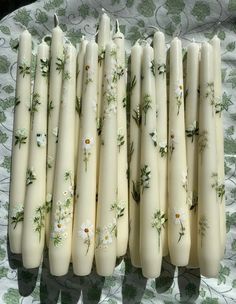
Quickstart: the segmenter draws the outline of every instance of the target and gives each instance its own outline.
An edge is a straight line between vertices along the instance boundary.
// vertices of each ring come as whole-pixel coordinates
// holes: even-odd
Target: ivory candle
[[[52,31],[51,50],[50,58],[51,57],[50,63],[49,90],[48,115],[48,130],[47,163],[47,193],[46,200],[48,207],[46,214],[45,231],[46,229],[46,239],[47,245],[49,244],[50,230],[50,226],[51,208],[52,202],[53,186],[55,167],[56,152],[57,148],[58,134],[58,129],[59,113],[61,98],[61,93],[62,79],[64,59],[63,48],[63,32],[59,26],[57,18],[55,14],[55,27]]]
[[[197,242],[197,213],[198,191],[198,138],[199,124],[198,120],[199,96],[198,92],[199,88],[199,47],[197,43],[191,43],[188,48],[187,53],[187,67],[186,90],[187,94],[186,99],[186,111],[185,116],[186,128],[185,132],[186,136],[186,149],[187,157],[188,179],[188,189],[187,198],[189,206],[190,212],[190,227],[191,241],[190,256],[188,266],[193,267],[198,267]]]
[[[100,148],[101,142],[100,135],[102,130],[103,120],[102,116],[103,114],[103,94],[102,96],[103,88],[103,82],[104,66],[105,50],[106,44],[110,41],[111,37],[110,24],[110,19],[103,9],[103,12],[100,18],[99,22],[97,39],[98,47],[98,68],[97,75],[98,79],[97,80],[97,137],[96,141],[97,147],[97,158],[99,161],[100,157],[99,155],[100,153]],[[98,183],[100,162],[98,161],[97,164],[97,185]]]
[[[67,273],[71,258],[72,225],[74,193],[74,138],[75,116],[76,81],[76,49],[71,44],[67,44],[65,51],[65,59],[63,76],[62,95],[62,100],[60,110],[59,128],[58,147],[56,159],[55,174],[56,178],[54,181],[53,198],[51,224],[51,231],[49,245],[49,253],[50,271],[52,275],[61,276]]]
[[[140,207],[140,256],[143,275],[148,278],[155,278],[160,275],[162,258],[161,230],[164,229],[165,221],[165,215],[161,213],[160,207],[158,183],[157,145],[156,142],[156,129],[157,125],[156,118],[155,82],[152,66],[154,58],[154,54],[153,49],[150,45],[146,45],[143,49],[142,66],[142,120],[141,143],[141,154],[140,177],[140,192],[141,196]]]
[[[86,48],[88,42],[83,36],[80,43],[79,48],[79,50],[77,58],[77,75],[76,96],[76,104],[75,125],[75,175],[77,171],[78,156],[79,146],[79,131],[80,125],[79,127],[80,119],[81,106],[82,96],[83,79],[84,71],[84,60]]]
[[[125,55],[125,44],[124,35],[120,32],[118,20],[116,22],[116,32],[113,36],[113,40],[117,47],[117,64],[116,68],[117,86],[117,135],[118,155],[117,162],[118,160],[118,165],[117,194],[117,203],[116,207],[117,211],[117,256],[119,257],[125,255],[127,250],[128,238],[128,186],[127,171],[128,167],[127,154],[127,134],[126,105],[126,78]]]
[[[97,75],[98,53],[98,45],[94,42],[89,42],[86,48],[86,52],[84,62],[83,72],[84,76],[82,105],[81,126],[80,133],[78,166],[77,183],[77,191],[76,195],[77,199],[75,206],[73,233],[73,237],[72,256],[74,273],[78,275],[88,275],[91,271],[94,255],[95,226],[96,204],[96,137],[97,133],[96,122],[97,96]]]
[[[131,73],[130,96],[130,146],[129,150],[130,156],[130,167],[129,182],[130,186],[129,191],[129,201],[130,225],[129,244],[129,248],[131,260],[132,265],[136,267],[141,267],[140,256],[140,204],[140,152],[141,144],[140,146],[141,132],[141,115],[140,111],[141,103],[141,72],[142,52],[142,48],[137,41],[131,50]]]
[[[209,277],[217,277],[219,269],[221,256],[220,241],[219,202],[217,198],[217,169],[216,146],[215,121],[215,109],[214,86],[213,55],[212,46],[208,43],[203,43],[201,50],[200,75],[200,99],[199,122],[199,150],[198,173],[198,190],[199,194],[198,213],[198,251],[200,270],[202,275]]]
[[[22,254],[23,264],[25,268],[32,268],[39,267],[41,262],[45,238],[45,212],[47,207],[45,203],[46,193],[46,165],[47,121],[48,84],[49,60],[49,47],[44,41],[38,46],[37,62],[33,96],[30,109],[31,119],[31,125],[29,151],[28,168],[26,178],[26,191],[22,240]]]
[[[97,216],[96,223],[96,238],[95,251],[96,267],[98,275],[107,276],[112,275],[115,267],[116,259],[116,246],[117,214],[116,210],[117,194],[117,157],[118,153],[117,140],[117,94],[116,71],[116,56],[117,52],[115,44],[110,42],[106,45],[105,55],[104,78],[103,83],[104,85],[103,89],[104,103],[103,118],[104,122],[102,132],[102,141],[100,157],[99,185],[98,192]]]
[[[221,246],[221,258],[225,257],[224,256],[226,239],[226,227],[225,204],[225,197],[224,174],[224,140],[223,121],[222,112],[223,110],[221,106],[222,100],[222,94],[221,71],[221,55],[220,40],[216,35],[211,42],[213,49],[213,55],[214,77],[214,86],[216,114],[215,116],[216,124],[216,139],[217,161],[217,172],[218,176],[217,193],[219,203],[220,213],[220,224]]]
[[[22,228],[24,213],[25,189],[26,172],[27,170],[29,134],[30,124],[30,113],[29,113],[31,94],[31,78],[30,74],[31,70],[31,50],[32,46],[31,35],[26,29],[20,36],[19,43],[18,59],[16,83],[16,100],[14,112],[14,123],[12,145],[11,181],[10,185],[9,214],[9,238],[10,248],[13,253],[21,253],[21,248]]]
[[[154,53],[154,66],[153,66],[155,74],[156,97],[157,111],[157,145],[158,151],[157,155],[158,163],[158,177],[160,201],[160,209],[162,213],[167,214],[167,153],[167,100],[166,77],[166,54],[165,37],[163,33],[158,30],[154,35],[153,41]],[[162,253],[165,257],[168,253],[168,248],[167,229],[163,229],[161,235],[162,249]]]
[[[190,234],[189,211],[189,207],[187,203],[187,192],[188,188],[187,181],[186,150],[185,133],[184,111],[183,80],[182,51],[181,41],[177,38],[176,38],[171,42],[170,53],[170,75],[169,98],[169,135],[168,158],[168,201],[169,205],[168,212],[168,243],[171,261],[175,266],[185,266],[188,264],[190,249]]]

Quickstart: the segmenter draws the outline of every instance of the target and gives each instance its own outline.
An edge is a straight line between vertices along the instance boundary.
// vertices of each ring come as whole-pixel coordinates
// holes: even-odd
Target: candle
[[[62,100],[60,109],[59,132],[55,171],[56,178],[54,181],[53,198],[51,224],[51,229],[49,245],[49,254],[50,270],[51,274],[57,276],[64,275],[67,273],[71,257],[72,224],[74,193],[74,138],[75,116],[76,81],[76,49],[71,44],[67,44],[65,51],[65,57],[62,92]]]
[[[182,49],[181,42],[177,37],[171,42],[170,53],[170,74],[169,97],[169,135],[168,158],[168,201],[169,205],[168,214],[168,243],[171,261],[175,266],[185,266],[188,264],[190,248],[190,234],[189,211],[189,207],[187,203],[187,176],[186,153],[185,131],[184,112],[183,80]]]
[[[118,153],[117,138],[117,102],[116,63],[116,55],[117,53],[116,46],[111,42],[107,44],[105,52],[105,58],[103,88],[104,103],[103,118],[104,122],[102,132],[102,142],[100,156],[99,186],[98,191],[97,217],[96,222],[96,238],[95,251],[96,267],[98,275],[107,276],[112,275],[115,266],[116,258],[116,243],[117,221],[116,203],[117,201],[117,157]]]
[[[28,156],[29,131],[30,127],[30,113],[29,113],[31,94],[31,78],[30,74],[31,70],[31,49],[32,45],[31,36],[29,32],[26,30],[20,35],[19,44],[17,72],[16,85],[16,100],[14,112],[14,126],[13,131],[12,152],[11,173],[10,194],[9,205],[10,203],[9,212],[9,238],[10,248],[13,253],[21,253],[21,246],[22,226],[24,214],[25,186]]]
[[[47,194],[46,198],[47,206],[45,227],[46,233],[46,239],[47,245],[49,244],[50,230],[50,221],[52,200],[55,165],[56,154],[58,137],[58,129],[59,113],[61,98],[61,94],[62,78],[64,62],[63,45],[63,33],[61,29],[58,24],[58,20],[56,14],[54,17],[55,23],[55,27],[52,31],[50,68],[49,85],[48,119],[48,126],[47,161]]]
[[[167,214],[167,153],[167,100],[166,77],[166,54],[165,37],[163,33],[158,30],[154,35],[153,41],[154,55],[154,67],[156,91],[157,114],[157,144],[158,152],[157,156],[158,162],[158,175],[160,202],[160,208],[162,213]],[[161,237],[162,245],[162,253],[165,257],[168,253],[168,248],[167,229],[163,229]]]
[[[127,156],[127,134],[126,105],[126,79],[125,56],[125,46],[124,35],[120,32],[118,20],[116,22],[116,32],[113,36],[113,40],[117,47],[117,64],[116,68],[117,86],[117,134],[118,156],[117,158],[119,171],[118,169],[117,190],[117,202],[116,206],[117,212],[117,257],[122,256],[126,254],[128,241],[128,186],[127,171],[128,167]]]
[[[43,41],[38,48],[36,72],[34,87],[34,91],[30,108],[31,120],[31,125],[29,151],[28,167],[26,177],[26,190],[22,239],[22,254],[23,264],[25,268],[32,268],[39,267],[41,262],[45,238],[45,216],[46,206],[45,202],[46,194],[46,158],[47,154],[46,145],[47,141],[46,137],[47,131],[47,113],[48,91],[49,54],[49,46]]]
[[[199,87],[199,46],[195,43],[191,43],[188,48],[187,53],[187,67],[186,90],[186,107],[185,120],[186,124],[185,128],[186,140],[187,165],[188,171],[188,201],[190,212],[190,223],[191,243],[189,263],[188,265],[191,267],[198,267],[197,242],[197,213],[198,191],[198,133],[199,129],[198,114],[198,110],[199,102],[198,104],[199,94],[198,95]]]
[[[100,18],[99,22],[97,38],[98,48],[98,65],[97,78],[98,76],[97,83],[97,140],[96,138],[97,146],[97,159],[99,160],[100,158],[99,154],[100,152],[100,147],[101,143],[100,136],[102,129],[103,121],[102,117],[103,109],[103,94],[102,96],[103,88],[103,78],[104,68],[105,50],[106,44],[110,41],[111,37],[110,30],[110,19],[107,14],[106,14],[104,9],[102,9],[103,12]],[[97,182],[98,184],[100,162],[98,161],[97,164]]]
[[[83,77],[84,73],[84,59],[86,48],[88,42],[83,36],[82,38],[79,46],[79,50],[77,58],[77,74],[76,95],[76,104],[75,125],[75,175],[77,171],[78,156],[79,146],[79,131],[80,125],[79,127],[80,119],[81,108],[82,94]]]
[[[77,191],[76,195],[77,199],[75,206],[73,233],[73,237],[72,256],[74,273],[78,275],[88,275],[91,271],[94,254],[95,225],[96,205],[96,137],[97,133],[96,122],[97,98],[96,92],[97,88],[97,75],[98,53],[98,45],[94,42],[89,42],[87,46],[84,62],[83,72],[84,76],[83,91],[83,100],[81,120],[80,126],[81,126],[79,145],[79,151],[77,183]]]
[[[143,275],[148,278],[155,278],[160,275],[162,258],[161,230],[164,229],[166,219],[164,214],[161,213],[160,206],[158,183],[158,165],[157,160],[156,127],[157,127],[156,114],[155,85],[155,80],[152,68],[154,57],[153,49],[150,45],[146,45],[143,49],[142,66],[142,111],[141,151],[140,178],[140,192],[141,196],[140,207],[140,256]]]
[[[129,186],[130,184],[129,193],[130,232],[129,237],[129,248],[131,260],[132,265],[136,267],[141,267],[140,256],[139,244],[140,236],[140,152],[141,144],[140,146],[141,128],[141,115],[140,111],[141,101],[141,70],[142,52],[142,48],[137,41],[131,50],[131,73],[130,96],[130,146],[129,150],[130,156],[130,162],[129,169],[130,167],[129,178]]]
[[[203,43],[201,50],[200,75],[200,99],[199,122],[199,150],[198,173],[198,190],[199,194],[198,207],[198,251],[200,270],[202,275],[209,277],[217,277],[219,269],[221,253],[220,246],[220,232],[219,209],[219,202],[217,198],[217,190],[216,186],[217,182],[217,169],[216,146],[215,123],[215,108],[214,85],[213,56],[212,46],[208,43]]]
[[[225,204],[225,197],[224,174],[224,136],[222,110],[221,104],[222,102],[222,94],[221,71],[221,55],[220,40],[216,35],[211,42],[213,49],[213,55],[214,77],[214,89],[215,97],[216,105],[215,103],[216,111],[215,119],[216,121],[216,139],[217,161],[217,169],[218,179],[216,187],[219,204],[220,212],[220,224],[221,246],[221,258],[223,258],[225,250],[226,236],[226,227]]]

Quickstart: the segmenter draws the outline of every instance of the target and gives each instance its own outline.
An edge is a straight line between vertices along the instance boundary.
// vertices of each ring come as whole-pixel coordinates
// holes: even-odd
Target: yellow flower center
[[[86,227],[84,230],[85,233],[88,233],[89,231],[88,227],[87,229]]]
[[[178,213],[176,213],[175,216],[178,220],[180,218],[180,214]]]
[[[90,139],[86,138],[88,139],[85,139],[85,144],[90,144]]]
[[[179,85],[179,89],[182,90],[183,89],[182,85]]]
[[[57,227],[60,228],[63,226],[59,223],[58,225],[57,223]]]
[[[90,67],[89,65],[86,65],[85,68],[86,71],[88,71]]]

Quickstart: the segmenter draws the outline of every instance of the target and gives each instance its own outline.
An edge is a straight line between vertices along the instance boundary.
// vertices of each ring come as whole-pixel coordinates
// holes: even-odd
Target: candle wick
[[[115,29],[116,33],[119,32],[120,32],[119,23],[118,19],[116,19]]]
[[[54,17],[54,27],[57,27],[59,24],[59,20],[57,15],[55,12]]]

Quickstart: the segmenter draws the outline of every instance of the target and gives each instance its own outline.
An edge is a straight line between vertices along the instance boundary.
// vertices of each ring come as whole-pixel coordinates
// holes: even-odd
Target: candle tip
[[[120,32],[119,22],[117,18],[116,20],[115,29],[116,33],[119,32]]]
[[[59,25],[59,21],[58,17],[56,13],[54,13],[54,27],[57,27]]]

